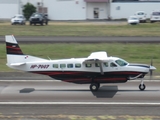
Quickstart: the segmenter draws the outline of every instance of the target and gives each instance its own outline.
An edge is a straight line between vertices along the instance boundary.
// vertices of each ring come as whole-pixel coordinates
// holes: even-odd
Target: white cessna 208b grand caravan
[[[151,63],[151,65],[139,64],[131,64],[120,58],[114,57],[108,57],[106,52],[103,51],[99,52],[94,52],[90,54],[87,58],[73,58],[69,59],[49,60],[32,56],[23,54],[23,53],[16,40],[13,35],[7,35],[5,36],[6,42],[7,62],[7,66],[14,69],[40,74],[47,75],[55,79],[61,80],[66,82],[70,82],[80,84],[90,84],[90,90],[93,91],[97,91],[99,88],[101,83],[124,83],[128,81],[126,80],[133,80],[141,78],[141,82],[139,86],[140,91],[141,90],[145,90],[145,86],[143,82],[143,78],[148,72],[152,73],[152,71],[156,69]]]

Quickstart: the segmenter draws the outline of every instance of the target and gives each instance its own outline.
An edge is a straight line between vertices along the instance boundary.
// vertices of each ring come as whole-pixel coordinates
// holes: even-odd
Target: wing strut
[[[103,76],[104,74],[102,65],[102,61],[100,64],[100,71]]]
[[[104,61],[97,59],[87,59],[82,63],[89,63],[93,64],[94,63],[98,63],[99,65],[101,75],[104,75],[103,69],[103,65]]]

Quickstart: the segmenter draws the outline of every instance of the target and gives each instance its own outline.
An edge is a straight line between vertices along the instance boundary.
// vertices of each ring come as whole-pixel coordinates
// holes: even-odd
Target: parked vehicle
[[[136,16],[130,16],[128,19],[128,24],[135,25],[139,24],[139,18]]]
[[[153,11],[151,14],[150,21],[151,23],[155,22],[160,21],[160,11]]]
[[[135,16],[137,16],[139,20],[139,22],[144,23],[146,22],[147,18],[146,19],[147,14],[143,11],[137,11],[135,14]]]
[[[38,13],[33,13],[29,19],[30,25],[34,24],[34,25],[38,24],[43,25],[45,23],[47,26],[48,24],[48,18],[46,14]]]
[[[25,25],[26,19],[23,15],[19,14],[16,14],[15,16],[11,18],[11,24],[14,25],[16,24]]]

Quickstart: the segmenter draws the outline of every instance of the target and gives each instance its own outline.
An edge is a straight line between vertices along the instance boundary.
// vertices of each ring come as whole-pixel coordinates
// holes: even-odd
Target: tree
[[[36,7],[30,3],[26,3],[28,4],[24,5],[23,9],[23,13],[26,19],[28,20],[29,18],[32,14],[32,13],[36,12]]]

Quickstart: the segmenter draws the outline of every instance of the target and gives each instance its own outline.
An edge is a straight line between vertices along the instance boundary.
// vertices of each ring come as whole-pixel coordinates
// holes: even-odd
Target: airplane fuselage
[[[90,90],[93,91],[97,91],[99,88],[101,83],[123,83],[127,81],[128,80],[133,80],[138,78],[142,78],[148,73],[152,74],[152,71],[156,69],[153,65],[152,67],[152,63],[151,61],[151,65],[139,64],[131,64],[120,58],[114,57],[108,57],[107,53],[105,51],[93,52],[87,57],[85,58],[73,58],[69,59],[49,60],[29,55],[25,55],[22,51],[13,35],[6,35],[6,45],[7,61],[7,65],[11,68],[24,71],[40,74],[47,75],[55,79],[61,80],[66,82],[70,82],[80,84],[90,84]],[[143,79],[140,84],[139,87],[140,91],[145,89],[145,85],[143,83]]]
[[[55,79],[61,80],[67,82],[71,82],[79,84],[85,84],[92,83],[92,82],[94,78],[94,82],[101,83],[121,83],[125,82],[131,78],[137,77],[135,78],[141,78],[143,77],[149,72],[148,65],[134,64],[133,65],[128,63],[125,64],[127,65],[120,66],[118,63],[114,62],[120,59],[121,58],[113,57],[108,57],[108,59],[102,65],[103,73],[102,75],[100,71],[100,67],[99,63],[84,63],[83,60],[84,62],[86,58],[73,58],[69,59],[51,60],[45,60],[33,62],[26,62],[26,64],[25,65],[15,66],[8,66],[16,69],[26,71],[39,74],[47,75]],[[24,55],[24,59],[31,59],[28,56]]]

